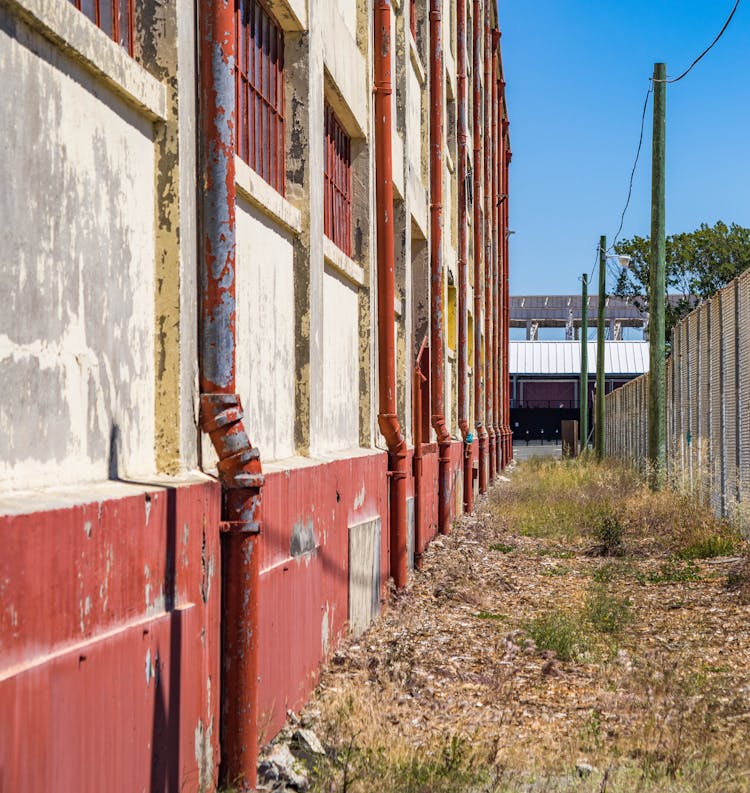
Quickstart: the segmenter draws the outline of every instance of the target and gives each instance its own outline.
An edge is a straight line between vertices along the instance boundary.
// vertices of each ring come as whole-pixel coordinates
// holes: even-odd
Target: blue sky
[[[731,0],[499,0],[513,157],[511,175],[511,290],[513,294],[561,294],[579,291],[579,274],[591,271],[600,234],[607,234],[609,244],[619,224],[638,139],[643,102],[655,61],[665,61],[669,77],[679,74],[715,38],[735,2]],[[714,223],[718,219],[750,226],[750,0],[743,0],[723,38],[683,81],[667,87],[667,233],[693,230],[702,222]],[[622,236],[648,235],[650,226],[651,124],[653,104],[649,103],[644,144]]]

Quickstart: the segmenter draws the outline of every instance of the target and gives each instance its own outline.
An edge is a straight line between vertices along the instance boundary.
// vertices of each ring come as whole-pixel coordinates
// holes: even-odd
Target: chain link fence
[[[750,505],[750,274],[749,270],[692,312],[673,329],[671,354],[667,363],[666,379],[667,407],[666,413],[667,459],[669,477],[676,485],[699,494],[711,503],[717,514],[736,516],[744,504]],[[631,461],[645,471],[648,449],[648,374],[644,374],[606,397],[606,450],[608,455]]]

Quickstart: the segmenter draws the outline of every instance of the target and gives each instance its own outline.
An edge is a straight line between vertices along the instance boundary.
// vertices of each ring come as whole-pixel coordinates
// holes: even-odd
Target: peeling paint
[[[290,557],[297,558],[316,551],[316,539],[312,520],[308,518],[307,522],[300,520],[293,527],[290,548]]]
[[[211,719],[206,727],[200,718],[194,732],[194,746],[195,758],[198,768],[198,793],[207,793],[213,789],[214,771],[213,742],[213,719]]]
[[[363,483],[361,490],[356,494],[354,499],[353,508],[355,510],[359,509],[364,503],[366,492],[365,484]]]
[[[329,616],[330,606],[328,602],[326,602],[321,625],[321,645],[324,657],[328,655],[330,634],[329,636],[330,626]]]

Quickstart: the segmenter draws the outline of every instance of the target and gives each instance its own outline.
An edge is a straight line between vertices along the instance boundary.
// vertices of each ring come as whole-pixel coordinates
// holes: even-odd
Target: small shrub
[[[534,641],[538,650],[553,650],[561,661],[571,661],[578,657],[581,647],[581,635],[578,621],[568,613],[557,610],[536,617],[529,625],[527,629],[530,636]]]
[[[623,527],[611,504],[606,503],[601,505],[599,509],[593,516],[592,534],[596,542],[600,544],[603,555],[614,556],[622,553]]]
[[[632,621],[631,601],[627,598],[619,598],[609,593],[605,587],[596,587],[590,594],[586,603],[585,614],[594,629],[601,633],[618,634]]]

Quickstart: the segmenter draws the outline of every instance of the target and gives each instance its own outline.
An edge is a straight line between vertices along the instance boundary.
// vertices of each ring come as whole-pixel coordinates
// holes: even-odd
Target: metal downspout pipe
[[[488,483],[493,483],[495,475],[496,436],[494,422],[493,400],[494,388],[494,331],[493,326],[494,304],[492,220],[494,212],[492,204],[493,186],[491,121],[492,105],[491,74],[492,52],[490,3],[485,4],[484,48],[484,84],[483,88],[484,120],[484,220],[485,304],[485,418],[488,436]]]
[[[502,162],[504,169],[504,191],[508,197],[503,203],[503,230],[502,234],[504,267],[504,327],[505,333],[503,357],[504,379],[507,389],[509,381],[509,338],[510,316],[509,278],[509,167],[512,156],[510,148],[508,130],[509,124],[508,119],[503,119],[503,138],[504,144],[503,149]],[[512,430],[510,426],[510,403],[506,397],[504,408],[506,435],[505,451],[506,455],[506,464],[512,460],[513,456],[512,441]]]
[[[387,444],[389,455],[390,503],[390,558],[391,574],[398,590],[406,585],[408,577],[406,487],[407,465],[407,446],[402,434],[397,415],[395,356],[395,290],[392,161],[392,78],[391,0],[377,0],[374,14],[374,93],[375,115],[377,273],[379,407],[378,424]]]
[[[428,345],[426,336],[422,342],[415,363],[413,382],[413,406],[412,410],[414,451],[413,456],[414,491],[414,564],[417,569],[421,569],[426,542],[424,527],[424,501],[422,489],[423,473],[423,442],[422,411],[422,386],[428,379],[422,372],[421,367],[423,354]]]
[[[502,470],[503,448],[504,440],[501,401],[502,385],[502,358],[500,345],[503,335],[500,326],[502,315],[501,282],[502,264],[502,250],[499,236],[500,226],[501,176],[499,166],[500,142],[498,138],[499,93],[497,79],[500,32],[495,29],[492,33],[492,77],[490,85],[492,93],[492,159],[493,181],[492,207],[493,297],[493,413],[496,437],[495,466],[498,473]]]
[[[429,130],[430,148],[430,266],[431,302],[430,325],[431,332],[430,353],[431,375],[431,421],[436,433],[439,452],[439,466],[438,529],[441,534],[448,534],[450,530],[450,436],[446,427],[444,407],[444,313],[443,299],[444,279],[442,228],[442,190],[444,161],[443,142],[443,81],[444,75],[442,37],[442,0],[430,0],[430,126]]]
[[[243,425],[243,413],[236,387],[236,279],[235,178],[234,4],[226,0],[200,0],[200,135],[201,201],[200,298],[200,418],[202,430],[208,433],[218,456],[218,471],[222,489],[221,555],[222,587],[221,777],[244,791],[256,788],[258,677],[258,620],[259,536],[261,524],[261,493],[264,482],[258,450],[253,447]]]
[[[458,190],[457,227],[459,293],[458,342],[458,422],[463,440],[463,511],[470,514],[473,510],[472,449],[473,438],[470,427],[468,409],[469,402],[468,383],[468,295],[469,291],[468,272],[467,187],[467,46],[466,38],[467,0],[457,0],[457,87],[458,119],[457,142]]]
[[[475,423],[479,445],[479,493],[485,493],[487,489],[487,442],[488,436],[482,420],[483,414],[482,385],[482,250],[481,171],[481,128],[480,124],[481,100],[481,84],[480,80],[481,66],[480,48],[481,44],[480,0],[473,0],[473,66],[472,70],[473,90],[473,186],[474,282],[474,365],[473,369],[475,414]]]

